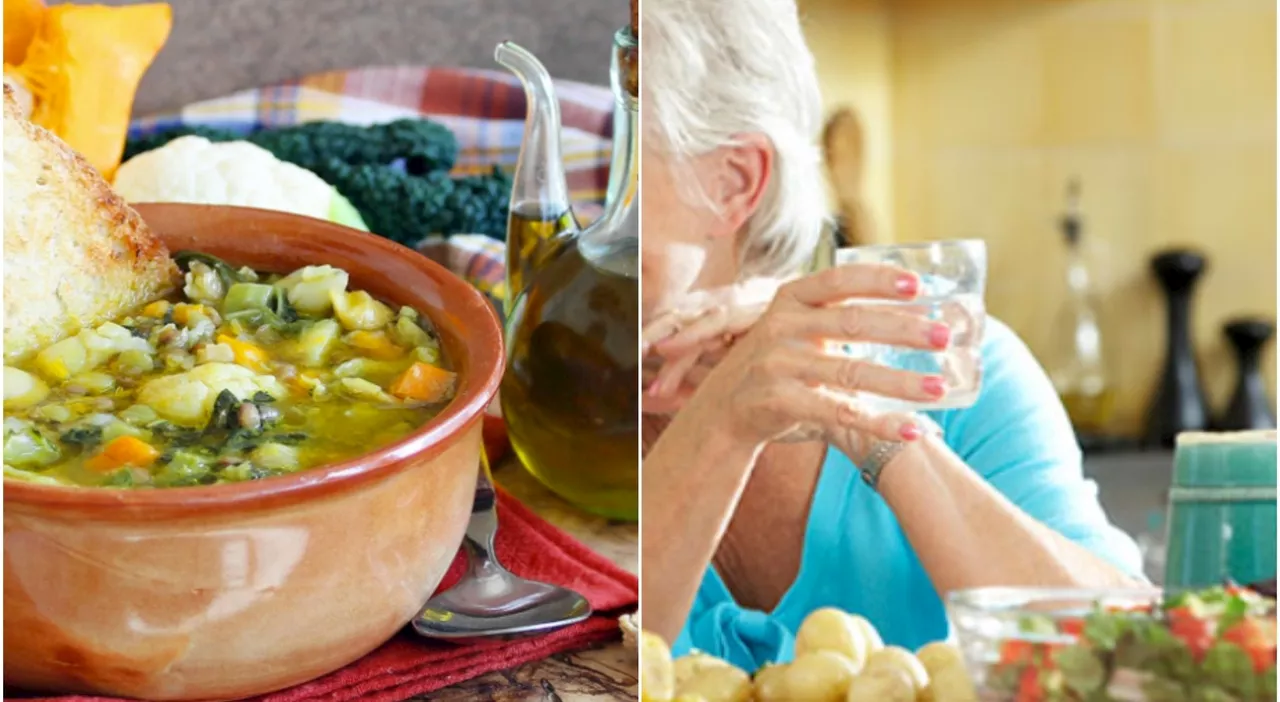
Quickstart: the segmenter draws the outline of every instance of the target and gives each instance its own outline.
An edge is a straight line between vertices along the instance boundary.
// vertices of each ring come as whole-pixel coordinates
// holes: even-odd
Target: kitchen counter
[[[1164,547],[1164,518],[1167,506],[1167,494],[1172,481],[1173,453],[1167,450],[1133,451],[1086,454],[1084,462],[1084,474],[1098,484],[1100,502],[1112,522],[1142,544],[1145,540],[1158,552]],[[1147,576],[1157,583],[1163,579],[1163,555],[1158,553],[1154,559],[1148,557],[1146,565]]]

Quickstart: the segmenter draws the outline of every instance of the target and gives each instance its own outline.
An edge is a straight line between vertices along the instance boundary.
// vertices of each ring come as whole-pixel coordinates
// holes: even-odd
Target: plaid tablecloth
[[[224,97],[189,105],[179,111],[137,118],[131,126],[131,135],[140,135],[175,126],[197,124],[244,132],[317,120],[334,120],[363,125],[407,117],[429,117],[451,128],[459,140],[459,155],[454,171],[458,175],[485,172],[494,165],[513,170],[522,140],[527,101],[518,80],[503,70],[406,67],[374,67],[312,75],[292,82],[243,91]],[[579,220],[590,221],[600,212],[607,184],[614,101],[609,88],[569,81],[555,81],[563,121],[562,146],[571,197]],[[421,250],[493,297],[499,295],[503,276],[503,243],[481,235],[455,235],[446,242],[426,242]]]

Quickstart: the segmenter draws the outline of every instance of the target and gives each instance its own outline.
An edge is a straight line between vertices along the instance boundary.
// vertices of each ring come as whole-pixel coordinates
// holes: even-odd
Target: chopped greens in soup
[[[454,397],[455,381],[428,320],[410,307],[394,308],[362,291],[348,291],[348,273],[329,266],[307,266],[284,276],[260,274],[201,253],[185,252],[174,255],[185,272],[185,286],[169,299],[155,300],[133,315],[56,342],[21,364],[4,367],[4,469],[6,478],[70,486],[159,487],[202,485],[253,480],[299,471],[359,456],[398,440],[434,417]]]

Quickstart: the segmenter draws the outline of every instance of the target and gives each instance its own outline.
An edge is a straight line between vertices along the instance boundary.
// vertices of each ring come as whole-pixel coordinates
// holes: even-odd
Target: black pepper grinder
[[[1179,432],[1202,430],[1209,425],[1207,403],[1191,338],[1191,298],[1195,284],[1204,271],[1207,260],[1200,254],[1192,250],[1174,249],[1157,254],[1151,261],[1152,269],[1165,294],[1167,301],[1167,348],[1161,379],[1148,411],[1144,443],[1150,447],[1172,447]]]
[[[1260,359],[1262,350],[1275,333],[1275,325],[1268,320],[1257,318],[1239,318],[1228,321],[1223,328],[1223,332],[1236,354],[1239,376],[1231,399],[1225,411],[1216,423],[1216,428],[1226,431],[1232,431],[1276,428],[1276,417],[1260,369]]]

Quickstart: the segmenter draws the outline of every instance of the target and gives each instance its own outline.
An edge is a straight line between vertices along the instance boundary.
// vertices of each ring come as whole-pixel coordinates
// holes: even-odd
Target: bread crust
[[[4,356],[7,363],[25,358],[47,345],[81,330],[119,317],[172,290],[181,277],[166,247],[92,166],[55,135],[25,119],[8,85],[4,89]]]

